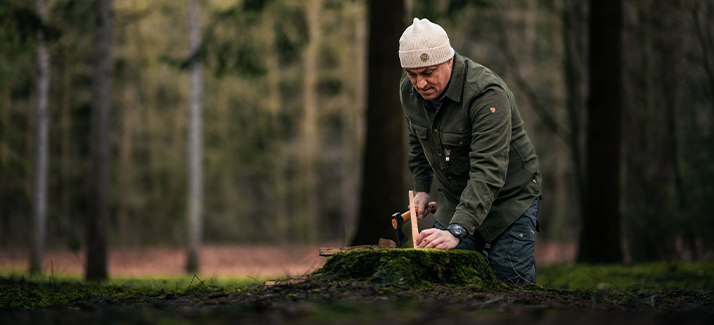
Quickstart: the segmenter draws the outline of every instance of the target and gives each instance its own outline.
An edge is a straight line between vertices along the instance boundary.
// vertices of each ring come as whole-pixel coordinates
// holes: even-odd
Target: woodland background
[[[108,131],[109,177],[107,239],[109,247],[185,246],[188,238],[189,123],[190,69],[196,61],[202,64],[202,241],[209,244],[354,242],[364,205],[381,204],[363,195],[364,187],[368,98],[368,65],[383,58],[369,56],[369,5],[380,1],[288,0],[198,0],[201,47],[192,51],[189,42],[189,7],[186,1],[154,0],[114,0],[112,4],[110,110]],[[682,260],[712,260],[714,222],[710,205],[714,200],[714,3],[709,0],[657,1],[621,0],[621,73],[612,75],[613,84],[621,81],[620,114],[612,119],[620,135],[618,203],[586,207],[588,98],[611,95],[589,89],[590,2],[573,0],[430,1],[390,1],[403,8],[395,20],[405,29],[414,17],[425,17],[445,27],[454,50],[492,69],[504,79],[514,93],[529,136],[537,149],[543,179],[539,241],[578,243],[585,210],[618,211],[621,245],[625,261]],[[98,1],[47,0],[47,20],[43,23],[32,0],[0,0],[0,249],[31,247],[37,149],[38,64],[36,52],[41,39],[46,43],[50,65],[45,247],[86,250],[87,220],[92,218],[92,102]],[[398,186],[399,205],[385,208],[383,228],[391,231],[387,221],[392,212],[406,210],[411,178],[405,162],[408,146],[381,157],[385,164],[402,161],[401,175],[376,181]],[[387,62],[397,62],[398,36],[394,42]],[[406,138],[406,126],[388,130],[393,136]],[[397,96],[397,83],[385,92]],[[401,112],[400,106],[383,108]]]

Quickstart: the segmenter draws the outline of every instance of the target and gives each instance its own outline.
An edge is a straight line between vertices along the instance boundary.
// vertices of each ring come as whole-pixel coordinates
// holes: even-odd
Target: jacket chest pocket
[[[471,140],[471,136],[470,132],[443,132],[441,136],[443,151],[445,155],[448,153],[448,162],[450,171],[460,174],[467,174],[470,170],[470,158],[469,156]]]
[[[411,133],[418,138],[419,138],[420,142],[424,142],[426,140],[427,134],[427,127],[412,123],[411,124]]]

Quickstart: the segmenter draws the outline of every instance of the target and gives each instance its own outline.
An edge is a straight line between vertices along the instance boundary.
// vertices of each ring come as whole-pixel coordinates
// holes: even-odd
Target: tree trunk
[[[189,163],[188,192],[188,242],[186,271],[190,273],[196,273],[199,269],[199,251],[202,239],[202,231],[203,227],[202,218],[203,199],[202,182],[202,116],[201,112],[202,82],[201,76],[202,68],[199,53],[201,39],[200,35],[199,8],[197,0],[189,0],[189,35],[191,64],[189,82],[189,124],[188,147]]]
[[[622,0],[591,1],[589,83],[588,115],[587,180],[586,207],[581,232],[578,262],[622,262],[622,250],[620,234],[620,207],[621,107],[621,90],[622,86],[621,65],[622,57],[621,50]]]
[[[361,171],[359,158],[361,158],[363,114],[365,106],[365,59],[358,59],[351,65],[345,65],[344,72],[354,77],[350,80],[355,88],[353,97],[346,100],[352,104],[344,110],[343,117],[346,126],[343,130],[342,139],[344,148],[349,148],[348,155],[342,159],[341,168],[341,208],[343,231],[341,240],[345,243],[355,234],[356,227],[358,202],[358,191]],[[342,54],[344,62],[351,62],[355,57],[364,58],[366,54],[366,30],[365,3],[360,2],[351,4],[349,15],[355,20],[354,32],[356,41]]]
[[[274,169],[271,180],[273,191],[272,203],[275,238],[280,243],[287,243],[290,235],[289,227],[288,190],[287,172],[288,168],[288,152],[283,139],[284,133],[280,124],[283,104],[280,86],[280,71],[279,52],[275,37],[275,19],[272,5],[269,3],[263,16],[263,26],[267,51],[265,55],[267,66],[267,73],[268,93],[267,104],[272,124],[271,128],[274,138],[274,148],[273,155]]]
[[[584,125],[583,118],[585,110],[582,89],[583,89],[585,64],[583,59],[586,55],[585,31],[586,27],[584,23],[583,11],[585,6],[581,3],[576,1],[564,0],[561,12],[562,26],[562,36],[564,50],[563,69],[565,85],[566,106],[570,137],[568,141],[570,149],[570,159],[573,167],[576,204],[578,216],[582,219],[585,214],[585,175],[583,163],[583,153]]]
[[[97,7],[97,28],[95,44],[94,67],[94,77],[92,91],[91,150],[92,158],[90,194],[89,198],[90,206],[87,230],[87,259],[86,280],[102,280],[107,278],[107,233],[109,214],[110,185],[109,172],[110,146],[109,138],[111,98],[111,70],[112,62],[111,53],[113,20],[112,5],[112,0],[99,0]]]
[[[403,140],[405,129],[404,118],[398,93],[399,85],[402,72],[398,56],[399,39],[405,28],[404,20],[405,8],[404,1],[386,1],[370,0],[369,5],[367,95],[367,121],[366,140],[364,154],[360,208],[357,231],[351,245],[374,244],[381,238],[396,238],[395,234],[390,225],[390,217],[393,212],[405,209],[407,193],[403,188],[403,172],[406,165],[406,156],[407,150]]]
[[[32,243],[30,257],[30,273],[41,273],[45,239],[46,217],[47,189],[48,139],[48,116],[50,69],[49,55],[45,40],[44,31],[41,27],[37,33],[38,40],[37,47],[37,93],[35,151],[35,177],[33,199],[34,203],[33,216]],[[43,29],[47,22],[47,5],[45,0],[36,0],[37,12],[43,23]]]
[[[300,155],[302,174],[301,184],[304,207],[302,213],[305,219],[304,228],[307,242],[315,242],[318,238],[320,223],[318,200],[318,189],[317,158],[319,143],[318,129],[317,94],[318,64],[321,39],[320,13],[322,5],[322,0],[306,0],[306,18],[308,25],[309,42],[304,53],[303,62],[303,78],[304,91],[303,106],[304,112],[302,123],[302,148]]]

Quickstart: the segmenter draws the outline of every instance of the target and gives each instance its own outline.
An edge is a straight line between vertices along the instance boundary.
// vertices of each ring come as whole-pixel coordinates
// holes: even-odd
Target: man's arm
[[[493,202],[505,183],[509,157],[509,146],[511,138],[511,102],[506,91],[498,86],[493,85],[471,103],[469,115],[472,126],[472,138],[470,152],[470,170],[467,185],[461,195],[459,203],[450,223],[456,223],[462,225],[469,234],[473,234],[487,216]]]

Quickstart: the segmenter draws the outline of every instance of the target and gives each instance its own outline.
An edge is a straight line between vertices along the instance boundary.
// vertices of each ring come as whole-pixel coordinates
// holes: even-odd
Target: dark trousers
[[[454,249],[474,250],[482,253],[485,260],[501,281],[512,283],[536,283],[536,262],[534,256],[534,248],[536,237],[536,233],[539,229],[537,218],[539,201],[537,197],[528,209],[510,226],[500,235],[490,243],[486,243],[479,233],[473,234],[462,240]],[[435,220],[434,227],[443,230],[447,230]]]

